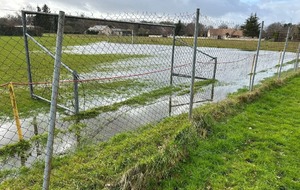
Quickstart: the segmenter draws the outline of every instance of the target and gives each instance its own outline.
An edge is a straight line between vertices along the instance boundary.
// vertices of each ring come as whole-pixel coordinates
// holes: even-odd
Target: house
[[[243,32],[242,30],[234,29],[211,29],[209,30],[208,31],[208,37],[211,38],[218,39],[235,38],[239,38],[243,37]]]
[[[29,29],[34,29],[37,27],[33,25],[26,25],[26,28]],[[23,28],[23,25],[16,25],[13,27],[18,28]]]
[[[113,28],[112,31],[112,35],[119,36],[131,36],[133,32],[132,30],[126,29]]]
[[[89,34],[95,34],[104,35],[111,36],[109,35],[122,36],[128,36],[132,35],[132,30],[126,29],[112,28],[106,25],[95,25],[95,26],[88,28],[86,32],[84,33]]]
[[[96,34],[103,35],[107,35],[107,36],[112,34],[112,30],[109,26],[105,25],[96,25],[92,27],[89,27],[85,33],[88,34]]]

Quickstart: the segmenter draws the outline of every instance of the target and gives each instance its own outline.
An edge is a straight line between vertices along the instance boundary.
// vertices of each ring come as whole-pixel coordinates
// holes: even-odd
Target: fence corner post
[[[196,12],[195,28],[194,33],[193,55],[192,71],[191,76],[190,93],[189,111],[189,118],[191,121],[192,117],[193,104],[194,98],[194,90],[195,72],[196,68],[195,67],[197,55],[197,45],[199,30],[199,21],[200,9],[198,8]]]
[[[55,128],[56,117],[57,103],[58,92],[59,86],[60,68],[61,64],[62,48],[63,35],[64,29],[64,25],[65,13],[62,11],[59,12],[58,23],[57,35],[56,44],[56,50],[53,76],[52,87],[51,103],[50,112],[50,118],[48,128],[48,136],[46,149],[45,164],[44,174],[43,185],[43,190],[47,190],[49,189],[50,181],[51,170],[51,166],[53,151],[54,136]]]

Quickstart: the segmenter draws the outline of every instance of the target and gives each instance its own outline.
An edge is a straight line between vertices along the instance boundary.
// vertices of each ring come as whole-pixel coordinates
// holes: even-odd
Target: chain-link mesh
[[[218,59],[218,69],[216,73],[216,79],[223,85],[218,85],[215,89],[215,93],[214,100],[216,101],[226,97],[227,94],[234,91],[239,88],[247,87],[248,89],[250,82],[250,77],[253,73],[253,69],[255,62],[255,56],[257,55],[258,37],[253,38],[244,36],[240,28],[244,23],[237,23],[230,21],[219,20],[205,16],[200,17],[201,25],[203,29],[199,34],[203,36],[199,42],[199,46],[203,47],[204,51]],[[270,25],[263,28],[261,45],[260,46],[259,56],[257,60],[256,77],[255,84],[264,79],[273,75],[278,72],[285,44],[284,43],[287,35],[288,25],[282,25],[275,29]],[[296,30],[294,26],[293,30],[288,37],[288,46],[284,59],[284,71],[293,68],[297,56],[296,54],[299,44]]]
[[[80,144],[106,140],[118,133],[158,122],[168,116],[187,112],[189,107],[194,47],[195,13],[172,15],[142,13],[133,14],[104,15],[102,19],[70,16],[66,16],[65,20],[62,52],[58,102],[54,149],[55,154],[66,154]],[[13,27],[1,25],[0,50],[0,108],[0,172],[9,174],[21,166],[30,166],[38,160],[44,160],[48,126],[56,41],[57,15],[31,12],[23,12],[24,28],[20,22]],[[228,93],[249,85],[250,76],[252,73],[258,38],[244,38],[239,32],[237,24],[214,19],[201,15],[197,52],[194,92],[194,102],[199,104],[206,101],[223,99]],[[274,36],[266,32],[261,45],[256,74],[256,83],[278,72],[278,66],[283,55],[284,41],[287,31],[286,26]],[[283,71],[292,68],[295,60],[298,43],[290,39],[288,50],[285,54]],[[13,94],[9,87],[14,87],[13,91],[17,107],[12,107]],[[19,120],[23,141],[18,134],[18,122]],[[13,108],[17,108],[19,119],[17,119]]]

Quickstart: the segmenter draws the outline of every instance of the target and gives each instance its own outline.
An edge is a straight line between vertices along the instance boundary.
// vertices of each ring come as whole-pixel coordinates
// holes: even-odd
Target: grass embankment
[[[150,176],[156,173],[156,168],[168,167],[169,162],[176,161],[164,152],[172,152],[177,153],[171,146],[170,141],[175,138],[179,131],[187,127],[188,123],[186,116],[182,116],[175,119],[168,119],[156,126],[147,126],[142,130],[132,133],[119,134],[107,142],[80,148],[74,154],[61,157],[56,157],[53,162],[51,189],[101,189],[106,186],[108,187],[125,185],[127,183],[126,179],[134,176],[134,172],[140,180],[144,180],[142,176],[138,176],[139,172],[145,172],[151,162],[154,167],[148,171]],[[43,178],[43,163],[38,163],[30,169],[23,169],[18,178],[5,181],[0,185],[0,189],[12,188],[15,189],[40,189]]]
[[[238,114],[228,117],[217,122],[207,122],[198,116],[203,114],[195,112],[195,119],[207,124],[203,130],[209,134],[207,139],[198,139],[197,146],[189,147],[188,151],[189,157],[173,169],[169,177],[156,187],[159,189],[300,189],[299,158],[300,154],[299,150],[300,126],[300,91],[299,87],[300,83],[300,78],[298,74],[298,77],[287,80],[282,84],[280,80],[273,84],[280,87],[274,89],[266,88],[262,92],[254,91],[254,93],[262,93],[261,97],[256,101],[241,108]],[[230,105],[222,110],[226,113],[232,109]],[[245,97],[240,100],[251,101],[251,96]]]
[[[298,142],[299,136],[299,117],[295,117],[299,114],[300,77],[299,73],[283,80],[270,80],[252,92],[233,96],[223,102],[207,105],[203,108],[195,109],[192,126],[188,120],[186,114],[167,119],[155,126],[148,126],[135,132],[119,134],[107,142],[80,148],[73,154],[54,158],[51,182],[51,189],[130,189],[134,188],[141,189],[172,188],[195,189],[207,188],[220,189],[232,188],[257,189],[276,189],[280,188],[295,189],[299,188],[299,181],[300,177],[298,171],[299,146]],[[23,169],[17,178],[7,180],[1,184],[0,189],[40,189],[42,183],[43,163],[38,163],[30,169]],[[161,182],[160,180],[168,176],[171,180]]]

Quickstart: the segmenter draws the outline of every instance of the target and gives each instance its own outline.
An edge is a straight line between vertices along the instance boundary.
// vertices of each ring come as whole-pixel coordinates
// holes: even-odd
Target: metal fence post
[[[299,61],[300,47],[300,43],[299,43],[297,51],[296,58],[295,66],[293,67],[295,67],[295,71],[297,71],[299,66]]]
[[[254,68],[255,61],[256,57],[255,59],[256,55],[255,53],[253,56],[251,69],[250,72],[249,88],[249,91],[251,91],[252,78],[253,74],[254,70],[253,72]]]
[[[28,78],[30,94],[31,98],[33,98],[34,97],[33,92],[32,76],[31,69],[31,65],[29,51],[28,43],[27,32],[27,21],[26,12],[22,11],[22,17],[23,33],[24,43],[26,58],[27,68]]]
[[[52,88],[51,102],[50,113],[50,117],[48,129],[48,135],[46,151],[45,164],[44,177],[43,186],[43,190],[48,190],[50,182],[51,166],[53,151],[54,135],[56,118],[57,102],[58,93],[59,85],[60,69],[61,63],[62,47],[64,24],[65,13],[62,11],[59,12],[58,25],[56,44],[56,50],[55,61],[53,77]]]
[[[216,78],[217,64],[217,57],[215,57],[214,60],[214,68],[213,77],[212,90],[211,95],[211,99],[213,102],[214,94],[214,90]]]
[[[170,85],[172,88],[173,84],[173,79],[174,67],[175,51],[176,36],[175,35],[175,26],[173,29],[173,37],[172,50],[171,61],[170,76]],[[169,100],[169,116],[171,116],[172,108],[172,95],[171,93]]]
[[[194,89],[195,71],[195,67],[197,55],[197,41],[199,30],[199,17],[200,11],[201,10],[197,9],[196,14],[195,27],[194,36],[194,40],[193,49],[194,47],[193,56],[193,61],[191,77],[190,94],[189,111],[189,119],[193,118],[192,117],[193,104],[194,98]]]
[[[284,60],[286,51],[288,44],[288,40],[290,32],[291,27],[289,25],[288,30],[285,43],[284,50],[282,55],[280,64],[279,68],[278,77],[279,79],[281,77],[281,73]]]
[[[256,72],[258,61],[260,49],[261,43],[262,33],[264,25],[264,21],[262,21],[260,30],[258,43],[257,47],[257,51],[256,53],[254,66],[253,70],[251,83],[250,90],[251,92],[253,89],[255,78]]]
[[[134,44],[134,33],[132,29],[131,34],[131,44]]]
[[[78,75],[76,71],[73,71],[74,88],[74,102],[75,114],[78,114],[79,112],[79,101],[78,86],[78,79],[79,79]]]

